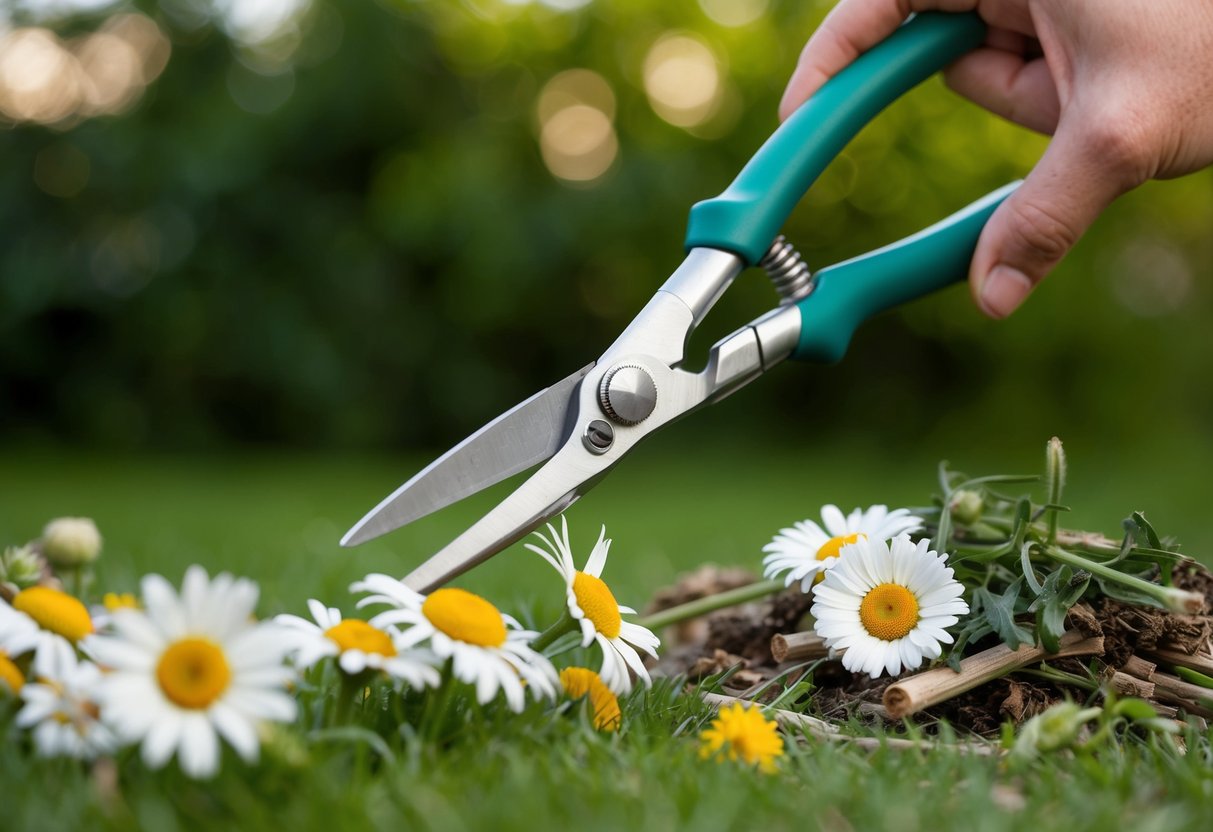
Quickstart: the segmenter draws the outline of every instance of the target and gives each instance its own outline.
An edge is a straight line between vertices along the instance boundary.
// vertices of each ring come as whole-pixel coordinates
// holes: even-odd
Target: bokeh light
[[[164,70],[171,49],[168,39],[153,20],[140,14],[121,14],[108,19],[98,31],[64,41],[44,27],[15,28],[0,38],[0,116],[16,122],[55,124],[73,119],[118,114],[126,111],[139,99],[145,88]]]
[[[554,76],[542,89],[536,104],[541,155],[548,170],[559,179],[573,183],[588,183],[598,179],[609,170],[618,155],[619,146],[613,122],[615,111],[615,96],[608,82],[598,74],[586,69],[572,69]]]
[[[1156,240],[1132,240],[1117,253],[1111,269],[1113,295],[1122,306],[1137,317],[1150,318],[1174,314],[1181,311],[1189,299],[1193,283],[1192,267],[1182,252],[1172,245]]]
[[[676,126],[688,128],[704,123],[717,111],[722,93],[721,75],[717,60],[709,47],[697,37],[688,33],[673,33],[662,36],[650,49],[644,61],[644,87],[652,108],[662,119]]]
[[[706,15],[715,22],[723,26],[732,27],[740,27],[756,21],[767,11],[769,0],[698,0],[700,6]]]

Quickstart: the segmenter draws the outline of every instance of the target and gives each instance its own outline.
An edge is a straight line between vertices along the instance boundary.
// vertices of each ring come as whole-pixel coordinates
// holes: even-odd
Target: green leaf
[[[1096,578],[1101,591],[1106,595],[1116,600],[1135,605],[1162,609],[1166,609],[1165,605],[1152,596],[1119,583],[1100,578]]]
[[[975,591],[974,596],[981,599],[981,608],[985,619],[1006,645],[1013,650],[1018,648],[1021,644],[1035,644],[1035,638],[1032,632],[1015,622],[1016,606],[1024,580],[1020,578],[1010,585],[1002,595],[995,595],[983,586]]]
[[[1158,718],[1158,712],[1148,703],[1144,700],[1130,697],[1119,700],[1112,709],[1112,714],[1116,716],[1122,716],[1132,721]]]
[[[1153,549],[1163,549],[1160,539],[1150,523],[1147,521],[1142,512],[1136,510],[1126,522],[1126,524],[1131,523],[1137,530],[1140,536],[1136,535],[1139,545],[1143,545]]]
[[[1084,570],[1075,575],[1070,565],[1063,565],[1047,576],[1042,587],[1042,591],[1028,610],[1036,612],[1037,634],[1043,647],[1050,652],[1057,652],[1060,646],[1059,641],[1065,630],[1064,624],[1066,615],[1071,607],[1075,604],[1085,591],[1092,576]]]

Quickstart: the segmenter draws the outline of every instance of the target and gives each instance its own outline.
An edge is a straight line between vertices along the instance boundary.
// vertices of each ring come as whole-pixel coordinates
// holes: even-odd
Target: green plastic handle
[[[872,315],[964,280],[967,276],[972,255],[987,220],[1001,202],[1022,183],[1017,181],[998,189],[951,216],[907,238],[871,252],[820,270],[814,276],[814,288],[810,294],[798,303],[802,326],[798,345],[792,358],[821,363],[834,363],[841,359],[857,326]]]
[[[758,263],[792,210],[822,171],[860,129],[891,102],[951,62],[982,43],[986,29],[976,14],[923,13],[911,18],[890,37],[867,52],[827,82],[772,134],[722,194],[692,206],[685,247],[709,247],[735,252],[752,265]]]

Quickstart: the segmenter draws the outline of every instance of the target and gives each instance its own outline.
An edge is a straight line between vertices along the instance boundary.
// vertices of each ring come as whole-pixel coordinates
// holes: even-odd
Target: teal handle
[[[813,291],[797,304],[801,314],[801,334],[793,359],[833,364],[841,359],[857,326],[872,315],[964,280],[967,276],[972,255],[984,225],[996,208],[1021,182],[1014,182],[995,191],[951,216],[907,238],[871,252],[823,269],[815,274]]]
[[[794,207],[833,158],[861,128],[891,102],[957,58],[983,43],[986,28],[976,14],[920,13],[902,26],[891,36],[867,52],[827,82],[772,134],[722,194],[692,206],[685,247],[709,247],[735,252],[753,266],[761,259]]]

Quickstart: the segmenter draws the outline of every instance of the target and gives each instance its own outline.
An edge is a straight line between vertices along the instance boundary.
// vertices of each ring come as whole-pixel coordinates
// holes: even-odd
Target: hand
[[[987,314],[998,319],[1010,314],[1115,198],[1149,179],[1179,176],[1213,164],[1213,3],[1208,0],[842,0],[808,41],[785,92],[779,112],[785,119],[829,78],[894,31],[914,10],[977,11],[990,27],[985,46],[960,59],[944,72],[949,87],[998,115],[1054,138],[1022,186],[995,212],[982,233],[969,272],[975,302]]]

